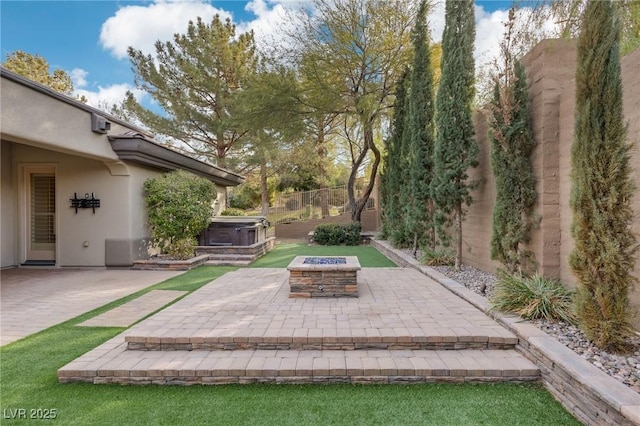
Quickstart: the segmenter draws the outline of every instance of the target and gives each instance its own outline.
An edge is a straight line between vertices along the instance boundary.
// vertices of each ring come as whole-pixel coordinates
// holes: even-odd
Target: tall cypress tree
[[[395,244],[400,243],[399,235],[403,235],[404,211],[400,202],[400,195],[403,187],[402,176],[402,153],[402,145],[404,137],[406,116],[405,106],[410,73],[407,68],[398,81],[395,93],[394,112],[390,135],[386,142],[386,153],[384,160],[382,181],[383,191],[383,234]]]
[[[433,78],[431,66],[428,30],[426,20],[427,2],[423,0],[420,5],[413,33],[414,54],[409,101],[410,165],[410,188],[411,198],[407,218],[407,227],[413,238],[413,252],[415,257],[419,243],[426,241],[428,245],[435,247],[435,236],[433,220],[433,204],[430,194],[430,188],[433,172],[433,163],[432,159],[435,134],[434,133]]]
[[[470,192],[478,183],[469,181],[467,172],[469,168],[477,166],[478,147],[474,137],[474,131],[472,119],[472,105],[475,93],[473,48],[475,36],[474,0],[447,0],[446,7],[445,26],[442,45],[442,73],[436,101],[436,117],[437,135],[434,156],[434,177],[432,183],[432,195],[437,207],[439,218],[451,218],[454,223],[456,252],[455,268],[460,270],[462,253],[462,221],[464,213],[464,206],[472,203]]]
[[[409,213],[409,207],[411,204],[411,193],[410,188],[407,184],[410,179],[410,136],[411,134],[409,126],[409,99],[411,91],[410,82],[411,84],[410,72],[408,70],[405,81],[405,95],[403,103],[404,114],[402,120],[403,131],[399,140],[400,146],[398,153],[398,180],[399,184],[398,209],[401,213],[400,219],[392,237],[393,244],[398,247],[407,247],[411,244],[412,240],[407,224],[407,217]]]
[[[505,81],[495,83],[494,98],[491,105],[492,114],[490,134],[491,146],[491,162],[496,181],[496,201],[493,213],[493,230],[491,242],[491,258],[499,261],[512,273],[523,267],[529,253],[523,249],[522,244],[527,242],[532,224],[532,210],[536,198],[535,179],[531,162],[531,154],[535,146],[527,107],[528,93],[525,71],[520,62],[516,61],[512,70],[504,70]]]
[[[622,87],[619,52],[620,22],[611,1],[589,1],[584,14],[582,30],[578,42],[578,61],[576,77],[576,114],[574,138],[571,152],[572,170],[572,187],[570,203],[573,212],[572,235],[576,244],[569,260],[579,283],[576,308],[579,323],[586,336],[598,346],[608,350],[617,351],[626,350],[626,338],[632,333],[629,321],[629,290],[634,280],[631,272],[634,268],[634,254],[638,248],[637,240],[631,231],[633,216],[631,201],[635,189],[631,176],[630,153],[631,146],[626,140],[626,126],[623,121]]]

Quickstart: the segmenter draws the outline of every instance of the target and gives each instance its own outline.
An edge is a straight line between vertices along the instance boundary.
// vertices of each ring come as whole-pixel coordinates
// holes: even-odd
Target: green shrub
[[[314,241],[321,245],[343,245],[354,246],[360,244],[361,223],[357,222],[352,222],[354,223],[343,225],[330,223],[317,225],[314,230]]]
[[[550,320],[562,320],[575,325],[575,314],[573,308],[573,292],[557,281],[545,278],[537,274],[531,277],[516,276],[500,271],[498,280],[490,297],[490,304],[492,310],[515,314],[527,319],[544,318]]]
[[[169,257],[173,259],[180,260],[184,260],[192,258],[195,254],[195,250],[198,244],[196,238],[182,238],[172,242],[172,244],[167,247],[166,251]]]
[[[249,210],[258,207],[261,203],[261,193],[259,183],[253,182],[246,182],[233,190],[229,197],[229,201],[228,203],[229,207],[245,210]]]
[[[145,197],[148,219],[152,234],[153,241],[164,253],[171,254],[171,250],[184,254],[186,243],[182,240],[193,240],[201,231],[207,227],[213,214],[213,202],[217,195],[215,186],[212,182],[184,171],[174,171],[145,181],[144,185]]]
[[[423,250],[423,254],[421,257],[420,262],[428,266],[454,266],[454,255],[450,249],[442,248],[436,249],[432,249],[426,246]]]
[[[226,209],[219,214],[222,216],[246,216],[246,212],[244,210],[236,208],[228,208]]]

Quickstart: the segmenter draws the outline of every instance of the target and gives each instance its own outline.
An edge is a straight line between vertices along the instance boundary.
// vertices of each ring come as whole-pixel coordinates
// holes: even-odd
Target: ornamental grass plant
[[[455,261],[454,254],[450,249],[444,248],[440,248],[432,249],[424,246],[422,255],[420,258],[420,262],[425,265],[430,266],[453,266]]]
[[[500,270],[498,279],[489,300],[492,310],[515,314],[527,319],[535,319],[544,318],[548,320],[561,320],[572,324],[576,323],[574,308],[574,292],[567,288],[558,281],[546,278],[538,274],[528,277],[520,275],[512,275]]]

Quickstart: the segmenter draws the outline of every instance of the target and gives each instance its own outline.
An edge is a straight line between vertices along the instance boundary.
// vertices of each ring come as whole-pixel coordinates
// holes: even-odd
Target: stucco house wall
[[[163,147],[154,141],[150,134],[132,125],[7,71],[2,69],[0,97],[0,144],[1,184],[0,201],[2,206],[0,214],[1,268],[22,266],[38,253],[29,250],[29,173],[41,171],[55,174],[55,246],[53,264],[60,267],[95,267],[131,265],[133,261],[147,256],[149,233],[146,223],[143,187],[144,181],[170,170],[183,169],[204,177],[215,183],[218,197],[215,207],[217,213],[224,209],[227,187],[241,183],[245,178],[234,173],[196,160]],[[70,198],[84,198],[85,194],[94,195],[101,203],[94,213],[91,208],[72,209]],[[107,128],[99,129],[91,122],[97,118],[108,124]]]

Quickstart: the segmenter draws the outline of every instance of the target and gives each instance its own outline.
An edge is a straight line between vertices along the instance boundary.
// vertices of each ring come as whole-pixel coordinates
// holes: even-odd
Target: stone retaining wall
[[[201,255],[251,255],[256,259],[264,255],[270,251],[275,247],[276,239],[275,237],[268,237],[267,239],[249,246],[198,246],[196,249],[196,254]]]

